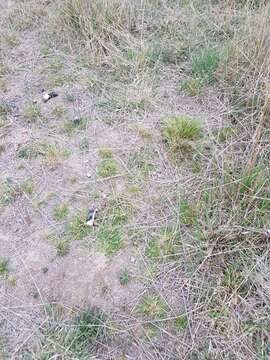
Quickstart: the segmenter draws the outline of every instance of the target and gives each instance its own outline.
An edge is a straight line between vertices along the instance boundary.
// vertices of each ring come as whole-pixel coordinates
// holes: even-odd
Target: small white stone
[[[91,172],[87,172],[86,176],[89,178],[91,178],[92,175]]]
[[[130,259],[131,262],[134,263],[135,263],[136,260],[135,257],[131,256]]]
[[[44,93],[43,95],[43,99],[44,101],[48,101],[50,99],[50,95],[48,93]]]

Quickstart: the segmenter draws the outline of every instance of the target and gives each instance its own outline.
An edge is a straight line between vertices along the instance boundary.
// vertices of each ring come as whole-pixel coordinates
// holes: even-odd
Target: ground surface
[[[223,260],[215,257],[209,274],[207,259],[212,250],[199,244],[192,213],[187,214],[188,219],[182,221],[178,210],[190,189],[195,206],[197,193],[203,178],[194,168],[197,159],[193,153],[176,162],[170,155],[162,138],[162,123],[165,118],[183,115],[197,119],[205,135],[200,150],[208,160],[203,160],[208,167],[212,152],[218,157],[224,148],[213,148],[210,140],[228,121],[226,105],[212,88],[200,97],[191,97],[180,90],[179,84],[185,77],[174,64],[164,67],[156,81],[149,72],[128,75],[128,83],[118,79],[113,65],[103,64],[98,72],[88,63],[84,50],[79,55],[49,41],[43,32],[54,10],[53,2],[0,1],[2,23],[1,54],[2,60],[1,104],[7,104],[0,130],[1,152],[0,159],[1,179],[0,256],[6,260],[0,284],[2,359],[92,359],[224,359],[264,358],[254,352],[247,333],[237,338],[237,323],[248,320],[248,314],[254,306],[255,296],[251,296],[241,303],[234,291],[226,295],[226,306],[233,319],[218,322],[220,315],[214,304],[216,293],[208,288],[213,280],[217,287],[228,288],[215,278],[224,264]],[[106,315],[106,333],[79,355],[57,336],[61,331],[47,343],[46,332],[53,318],[57,324],[68,324],[81,309],[97,309]],[[98,208],[96,227],[90,229],[84,225],[88,208]],[[58,96],[45,104],[42,100],[42,89],[57,91]],[[260,266],[266,266],[266,257],[261,257]],[[7,16],[11,16],[10,28],[6,27]],[[80,125],[74,125],[73,119],[80,117]],[[219,288],[217,298],[221,302],[222,292]],[[110,168],[104,174],[103,163]],[[15,12],[20,5],[23,10]]]

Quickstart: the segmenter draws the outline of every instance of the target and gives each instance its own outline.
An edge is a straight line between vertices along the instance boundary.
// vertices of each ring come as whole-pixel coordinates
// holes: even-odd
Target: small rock
[[[46,92],[43,88],[42,93],[42,98],[45,103],[49,101],[49,100],[58,96],[58,94],[57,93],[53,91],[51,92]]]
[[[87,172],[86,176],[89,178],[91,178],[92,175],[91,172]]]

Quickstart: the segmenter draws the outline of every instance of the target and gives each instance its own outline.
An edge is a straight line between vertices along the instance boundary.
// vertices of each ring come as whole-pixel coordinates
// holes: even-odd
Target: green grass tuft
[[[103,313],[99,311],[90,309],[83,309],[78,315],[75,319],[74,324],[74,338],[73,347],[79,345],[80,347],[86,343],[89,347],[89,344],[93,344],[96,340],[99,337],[103,334],[105,329],[104,326],[105,317]]]
[[[22,186],[22,191],[29,195],[32,195],[33,194],[35,190],[35,186],[33,182],[34,181],[29,180],[25,182]]]
[[[235,133],[233,128],[227,126],[222,128],[218,131],[217,138],[218,142],[223,143],[230,141]]]
[[[103,312],[93,308],[84,308],[78,312],[72,319],[66,322],[59,321],[59,316],[53,314],[53,316],[50,320],[47,326],[43,329],[41,341],[35,348],[34,358],[45,360],[62,357],[60,359],[89,359],[89,350],[92,346],[96,345],[98,340],[102,341],[102,338],[105,333],[105,328],[106,318]]]
[[[133,151],[131,155],[129,156],[128,161],[128,167],[130,170],[133,179],[137,176],[144,178],[150,175],[150,174],[154,169],[155,168],[154,163],[154,155],[153,150],[149,147],[146,147],[142,148],[137,151]]]
[[[191,71],[193,75],[194,76],[207,84],[211,84],[214,80],[214,74],[218,67],[220,59],[220,55],[219,54],[216,50],[212,49],[205,49],[198,53],[192,60],[192,67]]]
[[[133,208],[129,201],[123,197],[119,196],[117,196],[112,198],[108,200],[108,205],[104,213],[104,217],[106,218],[106,223],[112,225],[112,226],[119,225],[123,224],[124,222],[125,224],[129,217],[129,215],[133,212]]]
[[[197,96],[201,94],[203,87],[203,81],[200,79],[189,78],[184,80],[183,80],[180,85],[181,90],[192,96]]]
[[[113,159],[105,159],[98,165],[97,169],[97,173],[99,177],[105,178],[110,177],[116,175],[118,171],[118,167],[117,162]]]
[[[47,166],[55,166],[60,164],[66,159],[70,156],[70,152],[68,149],[64,148],[59,144],[57,143],[42,142],[37,144],[36,145],[36,151],[37,155],[39,155],[43,157],[44,161]]]
[[[161,230],[161,231],[151,235],[152,236],[146,247],[145,251],[145,255],[154,260],[162,260],[164,257],[166,260],[170,259],[174,259],[177,252],[181,244],[181,237],[178,231],[173,228],[166,228]]]
[[[190,202],[189,202],[185,199],[184,199],[180,201],[179,208],[179,213],[180,221],[184,224],[188,226],[194,225],[197,221],[197,211],[195,206]]]
[[[84,131],[86,128],[88,123],[88,119],[85,117],[80,117],[79,119],[66,121],[63,125],[63,130],[66,134],[70,136],[74,134],[77,131]]]
[[[80,212],[80,213],[76,215],[70,223],[69,226],[69,232],[72,238],[76,240],[81,240],[90,234],[91,230],[91,226],[90,228],[86,223],[86,212]]]
[[[52,112],[52,115],[58,119],[60,119],[64,117],[64,115],[66,115],[68,111],[63,105],[59,105],[55,107]]]
[[[68,205],[63,204],[59,204],[59,205],[55,207],[54,211],[53,216],[55,220],[60,221],[66,218],[68,214],[69,210],[67,206]]]
[[[111,159],[113,158],[113,154],[111,150],[110,149],[106,149],[104,148],[99,150],[99,155],[103,160],[106,159]]]
[[[175,325],[178,330],[185,330],[188,326],[188,319],[186,315],[181,315],[175,319]]]
[[[130,281],[130,275],[127,268],[126,268],[120,273],[119,278],[120,284],[124,286],[128,284]]]
[[[31,145],[26,145],[24,146],[18,150],[17,155],[18,158],[23,159],[27,159],[29,160],[37,156],[38,156],[38,151],[35,146]]]
[[[15,105],[13,102],[2,99],[0,99],[0,117],[5,117],[13,112],[16,106]]]
[[[145,253],[146,255],[147,256],[153,259],[159,258],[161,255],[161,251],[158,242],[156,240],[152,239],[153,240],[149,241],[148,245],[147,245]]]
[[[70,247],[70,241],[69,243],[68,239],[57,239],[55,242],[55,246],[57,251],[57,255],[60,256],[64,256],[69,253]]]
[[[203,134],[202,128],[198,120],[185,116],[176,117],[170,118],[165,120],[164,125],[163,133],[163,137],[171,153],[177,156],[179,155],[183,155],[189,152],[193,149],[191,142],[197,140],[201,138]]]
[[[23,112],[23,116],[28,123],[30,123],[34,122],[38,120],[42,117],[41,110],[38,104],[32,103],[31,103],[24,108]]]
[[[9,265],[8,267],[9,261],[7,259],[0,257],[0,277],[2,277],[6,276],[9,272]]]
[[[12,179],[7,179],[1,183],[0,184],[0,204],[3,205],[8,205],[14,202],[16,198],[20,193],[20,190],[15,186],[11,180]]]
[[[153,296],[149,295],[145,297],[141,300],[141,301],[137,306],[137,312],[141,315],[148,316],[152,318],[163,318],[166,314],[168,310],[168,307],[164,301],[158,296]]]
[[[2,76],[9,74],[10,70],[8,66],[3,62],[1,60],[0,65],[0,77],[4,77]]]
[[[84,138],[80,141],[79,146],[79,147],[81,151],[85,151],[89,149],[89,140],[86,138]]]
[[[107,255],[113,255],[119,251],[122,248],[123,244],[122,235],[120,229],[117,227],[113,227],[105,225],[100,228],[97,235],[98,239],[98,244],[101,250]]]

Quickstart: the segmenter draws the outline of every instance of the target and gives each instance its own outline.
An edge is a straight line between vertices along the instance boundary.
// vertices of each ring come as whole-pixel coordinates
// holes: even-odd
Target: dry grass
[[[5,13],[1,22],[15,39],[26,36],[25,51],[29,64],[11,64],[8,54],[20,46],[12,42],[5,31],[5,49],[0,64],[0,75],[7,83],[5,97],[0,103],[0,117],[5,149],[0,155],[5,173],[0,179],[1,226],[11,239],[12,251],[3,243],[3,250],[12,256],[3,256],[1,285],[5,294],[18,275],[18,286],[12,286],[16,296],[4,303],[5,317],[2,323],[9,324],[18,297],[36,311],[34,320],[27,314],[28,338],[13,346],[16,331],[7,326],[7,345],[3,345],[11,355],[34,358],[75,357],[165,359],[266,359],[270,356],[269,325],[270,296],[269,291],[270,190],[269,185],[269,88],[270,52],[269,4],[265,1],[175,1],[66,0],[47,4],[39,3],[36,9],[31,9],[31,1],[20,4]],[[31,97],[43,82],[57,87],[59,105],[32,104]],[[89,207],[98,208],[97,229],[84,224]],[[77,311],[93,302],[108,314],[106,321],[92,310]],[[42,231],[59,234],[55,243],[42,243]],[[19,83],[14,100],[8,81]],[[57,256],[39,254],[48,245]],[[21,292],[21,281],[34,299]],[[71,123],[72,118],[81,119],[82,126]],[[20,111],[16,115],[13,101],[18,101]],[[31,260],[34,249],[38,254],[36,262]],[[13,234],[20,236],[17,244],[13,244]],[[42,17],[41,30],[35,26]],[[37,121],[44,115],[48,122]],[[52,315],[48,304],[55,307]],[[40,275],[40,268],[48,269]],[[26,92],[27,99],[19,97]]]

